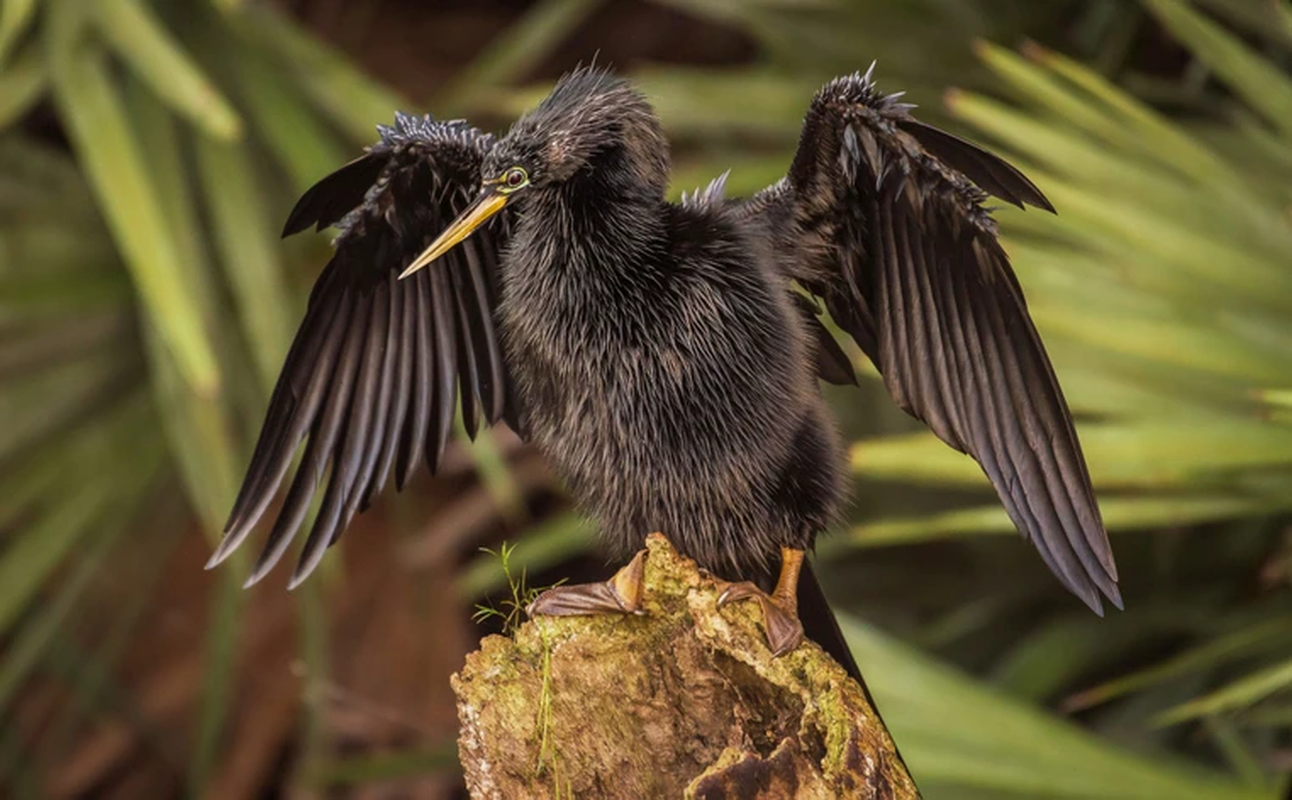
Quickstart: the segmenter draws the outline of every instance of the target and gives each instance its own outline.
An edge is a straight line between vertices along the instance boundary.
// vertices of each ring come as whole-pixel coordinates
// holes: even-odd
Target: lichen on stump
[[[489,636],[453,679],[461,723],[459,754],[473,798],[556,797],[834,798],[847,797],[905,800],[918,797],[887,732],[859,686],[822,649],[809,642],[781,658],[773,658],[765,643],[757,603],[739,603],[717,610],[718,584],[677,553],[662,535],[649,536],[643,616],[538,618],[521,626],[513,637]]]

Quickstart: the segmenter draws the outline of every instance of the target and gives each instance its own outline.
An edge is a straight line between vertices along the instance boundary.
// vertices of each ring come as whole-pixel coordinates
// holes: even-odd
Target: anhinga
[[[661,531],[704,568],[733,581],[721,600],[757,599],[764,609],[769,645],[779,654],[795,647],[806,631],[856,672],[803,556],[840,506],[844,454],[817,381],[854,382],[850,362],[819,319],[822,305],[876,365],[897,404],[984,468],[1015,524],[1063,584],[1099,613],[1102,595],[1120,607],[1117,573],[1072,420],[985,203],[988,197],[1053,210],[1041,192],[1013,166],[963,139],[918,122],[897,96],[879,94],[869,72],[833,80],[814,97],[787,177],[746,200],[724,199],[721,179],[679,203],[668,202],[669,152],[658,120],[642,94],[602,69],[584,67],[564,77],[546,99],[498,140],[465,124],[399,115],[366,153],[309,189],[289,216],[284,234],[337,225],[341,231],[289,354],[214,565],[242,543],[271,502],[303,440],[303,457],[249,584],[263,577],[284,554],[321,481],[326,490],[291,585],[308,576],[357,511],[364,509],[393,473],[400,488],[423,460],[435,472],[459,407],[467,432],[502,419],[545,454],[620,559],[639,551],[646,533]],[[642,554],[603,584],[559,587],[538,598],[531,613],[624,613],[639,607]]]

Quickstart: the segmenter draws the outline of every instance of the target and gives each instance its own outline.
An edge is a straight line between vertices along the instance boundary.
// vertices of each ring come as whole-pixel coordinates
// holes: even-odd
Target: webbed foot
[[[721,592],[717,602],[718,609],[742,599],[755,599],[762,608],[768,644],[775,658],[795,650],[804,639],[804,630],[797,611],[797,584],[805,551],[782,547],[782,568],[775,588],[770,595],[751,582],[742,582],[730,584]]]
[[[647,550],[640,550],[631,561],[607,581],[596,583],[556,586],[543,592],[534,599],[526,609],[528,616],[569,616],[615,614],[641,614],[641,599]]]

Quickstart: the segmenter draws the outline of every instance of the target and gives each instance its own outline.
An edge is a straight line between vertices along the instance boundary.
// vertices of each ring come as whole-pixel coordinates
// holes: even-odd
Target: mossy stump
[[[461,725],[458,751],[473,798],[548,798],[565,797],[824,798],[847,797],[905,800],[919,797],[887,733],[859,686],[816,644],[807,643],[784,657],[773,659],[762,634],[760,612],[756,603],[738,603],[717,611],[718,584],[676,552],[662,535],[649,536],[643,616],[541,618],[525,623],[512,638],[489,636],[453,679]]]

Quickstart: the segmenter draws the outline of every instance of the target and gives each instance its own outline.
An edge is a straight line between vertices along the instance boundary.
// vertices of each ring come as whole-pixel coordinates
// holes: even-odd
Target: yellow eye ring
[[[498,192],[509,193],[515,191],[528,185],[529,180],[527,172],[519,166],[508,168],[498,179],[499,186]]]

